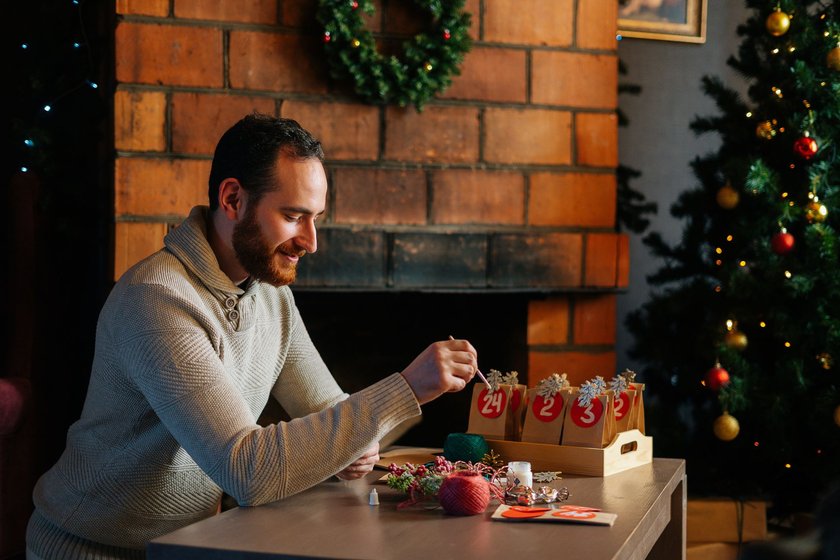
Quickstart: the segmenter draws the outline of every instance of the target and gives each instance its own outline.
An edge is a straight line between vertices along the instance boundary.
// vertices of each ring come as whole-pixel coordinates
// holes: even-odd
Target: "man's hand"
[[[346,480],[352,480],[360,478],[371,472],[376,462],[380,459],[379,452],[379,443],[376,442],[368,448],[362,456],[336,475],[339,479]]]
[[[456,392],[462,390],[473,377],[477,370],[477,352],[467,340],[448,340],[434,343],[423,352],[401,373],[414,392],[419,403],[424,404],[436,398],[446,392]]]

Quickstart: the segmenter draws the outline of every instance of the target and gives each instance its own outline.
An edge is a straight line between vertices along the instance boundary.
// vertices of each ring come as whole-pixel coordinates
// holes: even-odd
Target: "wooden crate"
[[[565,473],[592,476],[607,476],[652,462],[652,437],[646,436],[636,429],[619,433],[613,441],[605,448],[594,448],[498,440],[487,440],[490,447],[506,461],[530,461],[533,472],[558,471]]]

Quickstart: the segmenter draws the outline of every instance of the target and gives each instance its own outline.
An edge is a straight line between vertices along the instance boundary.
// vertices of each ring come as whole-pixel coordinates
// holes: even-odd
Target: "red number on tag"
[[[499,390],[492,393],[485,389],[480,392],[478,400],[480,414],[487,418],[496,418],[500,416],[504,410],[506,405],[507,397],[504,391]]]
[[[630,406],[630,399],[629,395],[625,392],[621,392],[619,396],[614,400],[614,406],[615,416],[616,420],[620,420],[626,415],[629,410]]]
[[[603,406],[600,400],[595,399],[591,401],[589,405],[585,406],[580,405],[576,400],[570,411],[571,417],[575,424],[583,428],[589,428],[596,424],[601,418],[603,411]]]
[[[537,395],[532,406],[532,410],[535,417],[540,420],[546,422],[550,422],[556,419],[562,411],[563,405],[563,399],[559,396],[553,396],[545,397]]]

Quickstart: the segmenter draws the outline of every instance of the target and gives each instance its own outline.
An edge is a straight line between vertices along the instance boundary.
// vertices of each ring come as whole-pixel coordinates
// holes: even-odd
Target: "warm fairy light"
[[[787,340],[784,344],[784,345],[786,348],[790,348],[791,347],[791,343],[788,341]]]
[[[731,234],[726,236],[726,241],[731,242],[733,240],[733,236]]]
[[[739,263],[739,264],[741,267],[745,267],[747,263],[745,262],[747,261],[741,260]]]
[[[795,168],[795,164],[794,163],[790,163],[789,167],[790,169],[794,169]]]
[[[785,277],[789,279],[792,277],[792,273],[791,272],[786,270],[784,273]]]
[[[773,86],[771,89],[775,95],[777,95],[778,98],[783,98],[783,93],[781,89],[779,87]]]
[[[715,262],[715,263],[717,266],[721,266],[722,264],[722,260],[718,259]]]
[[[792,465],[790,463],[786,463],[785,466],[785,468],[790,469],[792,468]]]
[[[788,50],[790,53],[795,52],[796,48],[795,46],[790,46]]]
[[[765,321],[761,321],[760,320],[759,325],[761,328],[765,328],[766,327],[766,323]]]
[[[720,293],[722,291],[722,287],[720,285],[716,285],[718,286],[715,286],[714,290],[716,293]]]
[[[747,112],[746,115],[747,118],[751,118],[753,115],[753,113],[751,112]]]
[[[824,37],[829,37],[830,35],[831,34],[827,31],[824,32]]]
[[[779,49],[777,48],[773,48],[775,49],[772,49],[771,53],[773,54],[777,54],[779,53]]]
[[[718,255],[722,254],[723,251],[722,248],[718,247],[716,247],[715,251]]]
[[[783,192],[782,194],[781,192],[781,197],[783,198],[787,198],[789,195],[789,193],[787,192]]]
[[[734,321],[730,319],[726,320],[726,327],[728,331],[732,331],[734,327]]]
[[[824,82],[823,80],[821,83],[820,81],[820,86],[824,87],[826,84],[825,80]]]
[[[815,193],[812,191],[808,193],[808,198],[812,200],[817,200],[816,197]]]

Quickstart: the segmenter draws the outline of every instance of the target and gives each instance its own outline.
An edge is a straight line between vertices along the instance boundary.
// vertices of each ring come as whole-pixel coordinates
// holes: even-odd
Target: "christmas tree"
[[[682,194],[670,212],[685,223],[680,241],[672,245],[653,232],[644,242],[664,264],[649,279],[654,291],[650,301],[628,317],[627,325],[636,338],[630,354],[646,366],[640,374],[650,396],[649,422],[659,456],[686,456],[691,493],[738,497],[763,497],[771,501],[771,513],[810,511],[825,489],[840,476],[840,220],[840,153],[834,139],[840,135],[840,3],[832,0],[746,0],[752,15],[737,29],[742,40],[738,53],[727,61],[749,81],[748,101],[715,77],[703,77],[702,88],[715,101],[719,115],[695,118],[690,126],[698,134],[719,134],[720,148],[691,162],[698,185]]]

